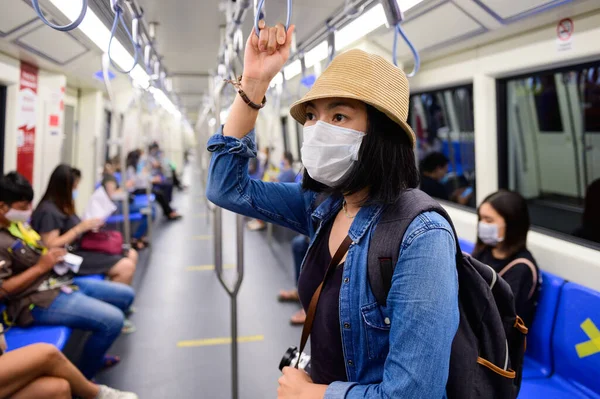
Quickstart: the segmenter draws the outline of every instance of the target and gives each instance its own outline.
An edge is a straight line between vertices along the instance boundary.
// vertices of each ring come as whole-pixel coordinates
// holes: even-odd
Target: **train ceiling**
[[[425,0],[406,13],[404,27],[425,60],[440,57],[446,54],[552,23],[563,17],[568,17],[600,8],[600,2],[592,0]],[[208,85],[208,73],[215,68],[219,44],[219,29],[226,21],[219,6],[224,0],[137,0],[144,9],[146,22],[159,21],[157,40],[158,52],[165,57],[163,61],[173,81],[173,88],[190,121],[194,122]],[[104,87],[93,75],[100,69],[101,57],[100,50],[82,34],[76,31],[68,34],[53,31],[38,20],[28,0],[0,0],[0,10],[9,11],[0,13],[0,52],[34,63],[47,70],[66,73],[69,86],[85,89]],[[324,23],[326,19],[344,4],[344,0],[294,0],[293,20],[297,27],[299,43]],[[383,25],[368,36],[369,40],[391,54],[392,33]],[[266,0],[268,22],[284,20],[286,0]],[[90,7],[106,25],[110,25],[113,17],[108,0],[90,0]],[[400,60],[410,62],[410,51],[403,44],[398,51]],[[66,22],[58,11],[50,15],[60,22]],[[120,76],[115,81],[116,85],[127,84],[127,78]],[[246,18],[244,33],[251,30],[251,18]],[[127,42],[122,30],[117,35],[123,44]],[[48,0],[41,0],[42,6],[49,5]]]

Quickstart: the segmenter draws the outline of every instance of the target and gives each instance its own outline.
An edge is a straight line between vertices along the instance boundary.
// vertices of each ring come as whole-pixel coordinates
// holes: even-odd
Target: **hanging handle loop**
[[[415,63],[413,71],[406,76],[411,77],[415,75],[419,69],[420,65],[420,57],[416,49],[405,33],[401,25],[404,18],[402,11],[397,1],[395,0],[380,0],[383,7],[387,22],[387,26],[394,28],[394,36],[392,53],[393,57],[393,64],[398,67],[397,58],[398,36],[401,35],[413,54]]]
[[[259,36],[260,32],[259,26],[259,22],[261,18],[261,14],[265,1],[266,0],[259,0],[259,2],[255,14],[254,29],[257,36]],[[292,0],[287,0],[287,9],[286,26],[285,24],[286,33],[290,25],[292,14]]]
[[[414,66],[413,71],[408,74],[407,73],[407,77],[413,77],[418,71],[420,67],[420,57],[418,52],[410,40],[409,40],[400,23],[398,23],[395,28],[393,46],[393,61],[395,66],[398,66],[397,59],[397,54],[398,36],[401,35],[406,43],[409,47],[413,55],[414,59]]]
[[[137,25],[140,21],[135,21],[141,17],[139,16],[134,17],[134,21],[133,24],[136,37],[134,37],[129,29],[123,16],[123,10],[119,4],[119,0],[111,0],[112,8],[115,13],[115,17],[113,23],[108,48],[108,54],[111,65],[119,72],[123,74],[128,74],[133,71],[138,62],[140,49],[139,48],[137,34]],[[111,50],[113,41],[120,21],[134,48],[134,57],[133,64],[130,69],[124,70],[117,66],[114,62],[111,56]]]
[[[82,0],[82,8],[79,17],[67,25],[62,26],[51,23],[43,14],[39,5],[39,0],[32,0],[32,4],[35,11],[39,18],[48,26],[56,30],[64,32],[70,31],[76,29],[80,25],[84,18],[87,12],[88,6],[88,0]]]

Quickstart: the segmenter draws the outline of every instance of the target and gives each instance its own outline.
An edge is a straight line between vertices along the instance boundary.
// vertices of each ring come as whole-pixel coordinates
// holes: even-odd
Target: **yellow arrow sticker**
[[[581,325],[582,330],[583,330],[590,340],[576,345],[576,350],[580,358],[582,358],[596,354],[600,352],[600,331],[592,321],[589,317]]]

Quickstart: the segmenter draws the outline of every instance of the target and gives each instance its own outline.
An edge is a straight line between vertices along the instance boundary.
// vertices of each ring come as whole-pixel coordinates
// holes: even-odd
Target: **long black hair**
[[[526,248],[527,235],[530,228],[530,217],[526,200],[518,193],[506,190],[501,190],[488,196],[482,201],[482,205],[488,203],[504,220],[506,225],[504,240],[499,245],[511,256]],[[487,247],[479,237],[473,254],[480,254]],[[478,210],[478,220],[481,220],[479,209]]]
[[[45,193],[40,202],[47,201],[51,201],[65,214],[70,216],[75,214],[75,208],[73,198],[73,188],[75,179],[75,175],[71,166],[65,164],[61,164],[56,167],[51,176]]]
[[[404,189],[416,188],[419,184],[419,175],[416,164],[412,143],[407,133],[403,131],[402,127],[374,107],[367,105],[367,116],[368,120],[367,133],[363,140],[359,153],[358,160],[341,182],[332,187],[324,185],[311,178],[305,169],[302,184],[303,189],[320,193],[350,195],[357,193],[368,187],[368,194],[361,205],[386,205],[395,203]]]

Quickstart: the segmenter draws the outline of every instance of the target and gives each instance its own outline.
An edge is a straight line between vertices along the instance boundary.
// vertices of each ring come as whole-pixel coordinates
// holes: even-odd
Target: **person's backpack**
[[[385,307],[404,234],[411,223],[421,213],[433,211],[444,217],[452,226],[457,248],[457,267],[459,287],[459,301],[460,323],[452,345],[449,374],[446,390],[449,399],[515,399],[519,390],[527,329],[515,311],[513,294],[509,285],[489,266],[482,263],[461,251],[455,229],[449,216],[440,204],[423,192],[415,189],[405,191],[396,204],[385,209],[371,239],[368,257],[368,275],[372,290],[380,305]]]

